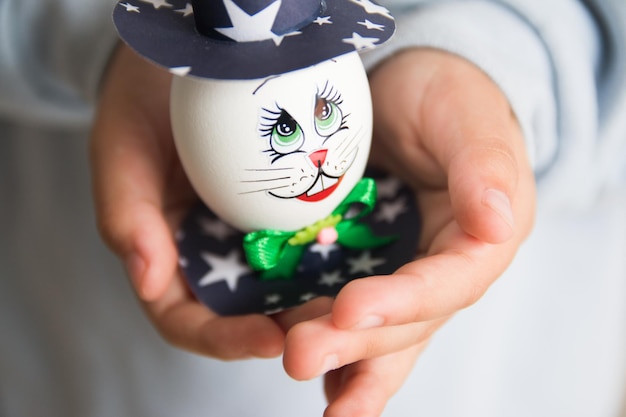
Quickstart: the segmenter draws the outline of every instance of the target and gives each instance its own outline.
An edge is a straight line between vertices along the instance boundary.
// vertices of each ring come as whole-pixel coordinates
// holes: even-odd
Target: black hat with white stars
[[[131,48],[150,61],[167,68],[174,74],[214,79],[257,79],[305,68],[350,52],[372,49],[388,40],[395,30],[394,21],[387,9],[369,0],[191,0],[125,0],[118,3],[113,14],[114,22],[121,37]]]

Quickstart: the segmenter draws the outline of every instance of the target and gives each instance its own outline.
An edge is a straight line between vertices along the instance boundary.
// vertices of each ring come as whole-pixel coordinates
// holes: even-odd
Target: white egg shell
[[[308,68],[265,79],[249,80],[207,80],[188,77],[174,77],[171,96],[171,116],[175,142],[184,168],[199,197],[224,221],[245,232],[264,229],[298,230],[328,216],[348,194],[363,175],[369,152],[372,130],[372,114],[370,92],[366,74],[357,53],[350,53]]]

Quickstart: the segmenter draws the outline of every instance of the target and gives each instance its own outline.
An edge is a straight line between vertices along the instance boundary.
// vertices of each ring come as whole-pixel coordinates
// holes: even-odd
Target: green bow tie
[[[354,249],[366,249],[385,245],[391,243],[397,237],[381,237],[375,236],[369,225],[357,222],[363,217],[371,213],[374,208],[376,199],[376,189],[375,180],[368,178],[363,178],[330,216],[300,230],[290,232],[274,230],[264,230],[251,232],[244,236],[243,246],[246,257],[251,268],[261,272],[261,279],[265,280],[282,279],[290,279],[294,275],[308,244],[314,242],[321,230],[328,228],[335,228],[337,235],[337,242],[343,246]],[[360,203],[365,207],[357,214],[346,218],[346,214],[354,203]]]

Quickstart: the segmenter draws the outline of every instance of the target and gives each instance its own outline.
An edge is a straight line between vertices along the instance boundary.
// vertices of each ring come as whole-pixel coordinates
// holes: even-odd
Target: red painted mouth
[[[302,201],[309,202],[315,202],[322,201],[334,192],[341,182],[344,176],[337,178],[328,177],[323,175],[319,175],[314,185],[306,192],[300,195],[296,198]]]

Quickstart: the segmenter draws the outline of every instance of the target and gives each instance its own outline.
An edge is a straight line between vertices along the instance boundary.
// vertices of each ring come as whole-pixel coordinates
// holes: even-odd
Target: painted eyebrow
[[[272,80],[280,77],[280,75],[275,75],[270,77],[269,77],[262,82],[253,92],[253,96],[254,95],[263,87],[270,81]]]

